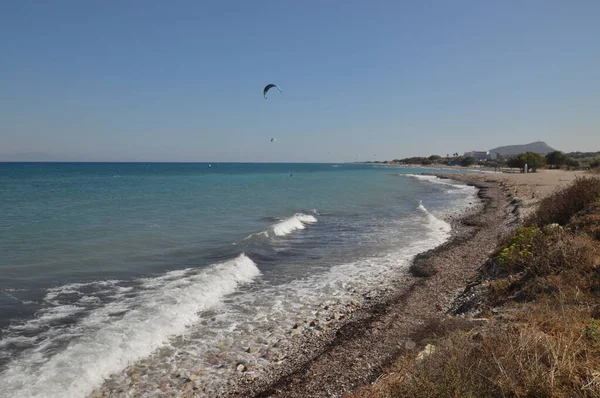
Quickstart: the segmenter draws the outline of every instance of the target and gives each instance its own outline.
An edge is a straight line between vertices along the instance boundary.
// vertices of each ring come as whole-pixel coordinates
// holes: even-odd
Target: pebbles
[[[276,325],[270,325],[269,332],[260,337],[249,336],[248,343],[242,345],[237,352],[232,350],[231,344],[224,340],[205,353],[202,363],[194,363],[187,360],[181,360],[182,368],[178,369],[168,362],[157,362],[156,366],[148,365],[149,361],[131,365],[122,375],[115,375],[107,381],[102,389],[94,393],[94,397],[139,395],[150,396],[171,396],[184,397],[225,396],[226,393],[256,380],[265,378],[279,367],[294,366],[322,348],[335,338],[335,333],[361,306],[360,302],[367,303],[375,302],[383,290],[369,295],[367,300],[355,291],[351,300],[326,301],[313,311],[313,316],[305,319],[298,319],[286,329]],[[180,355],[163,349],[159,354],[172,358],[180,358]],[[184,369],[196,369],[191,372]],[[221,382],[215,383],[218,378]]]

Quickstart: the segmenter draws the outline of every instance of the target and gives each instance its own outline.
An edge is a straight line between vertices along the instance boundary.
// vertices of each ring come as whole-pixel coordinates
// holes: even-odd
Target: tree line
[[[430,165],[455,165],[467,167],[477,164],[484,165],[490,167],[506,167],[523,169],[526,163],[530,171],[534,172],[541,168],[547,167],[553,169],[565,167],[572,169],[585,168],[596,168],[600,167],[600,152],[589,152],[587,153],[577,152],[566,154],[559,151],[553,151],[544,156],[533,152],[528,152],[509,157],[498,156],[495,160],[478,161],[474,157],[460,156],[455,152],[451,157],[448,153],[445,157],[437,155],[432,155],[428,157],[412,157],[380,162],[376,161],[371,163],[398,164],[411,164],[427,166]],[[595,157],[590,157],[590,155],[595,155]]]

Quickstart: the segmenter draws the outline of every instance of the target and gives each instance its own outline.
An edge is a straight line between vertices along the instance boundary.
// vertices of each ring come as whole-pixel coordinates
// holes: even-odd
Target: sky
[[[446,1],[322,1],[151,1],[58,1],[7,0],[0,3],[0,161],[144,161],[335,162],[361,160],[379,160],[486,149],[541,140],[561,151],[600,151],[600,2],[596,0]],[[267,83],[276,83],[284,92],[271,91],[266,101],[261,92]]]

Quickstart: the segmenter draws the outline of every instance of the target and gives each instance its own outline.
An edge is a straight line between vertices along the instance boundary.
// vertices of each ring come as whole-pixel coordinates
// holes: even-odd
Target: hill
[[[532,143],[521,145],[513,145],[498,147],[490,150],[489,153],[497,153],[503,156],[510,156],[515,155],[526,152],[531,152],[538,153],[542,155],[555,151],[556,150],[549,146],[545,142],[541,141],[537,141]]]

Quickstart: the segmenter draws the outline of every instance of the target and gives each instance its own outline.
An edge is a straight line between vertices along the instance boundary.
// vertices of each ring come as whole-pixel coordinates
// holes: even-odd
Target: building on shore
[[[471,152],[466,152],[465,151],[464,156],[468,157],[472,157],[479,161],[493,160],[497,158],[497,153],[488,151],[469,151]]]

